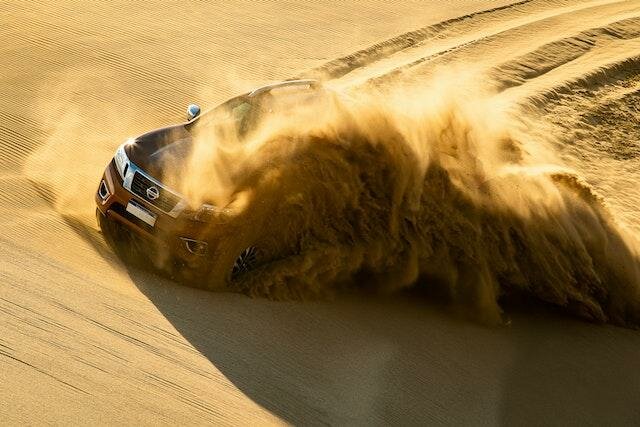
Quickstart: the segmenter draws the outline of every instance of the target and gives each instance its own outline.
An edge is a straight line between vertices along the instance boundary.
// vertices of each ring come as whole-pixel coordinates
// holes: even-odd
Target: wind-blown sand
[[[7,2],[0,4],[0,294],[0,419],[3,423],[148,424],[204,423],[407,424],[638,424],[640,334],[636,330],[587,323],[528,300],[503,307],[507,324],[491,327],[459,319],[429,299],[415,296],[347,296],[327,301],[285,302],[191,289],[123,265],[104,242],[93,217],[93,195],[102,169],[124,138],[183,119],[185,106],[192,101],[208,107],[255,86],[296,76],[320,76],[338,91],[407,81],[417,85],[447,76],[447,84],[468,89],[474,78],[492,106],[476,113],[485,124],[500,115],[530,157],[571,170],[602,198],[620,236],[634,243],[640,230],[640,1],[463,1],[451,6],[436,2],[225,2],[221,4],[164,4],[60,2],[42,3]],[[608,251],[611,239],[586,241]],[[592,258],[597,272],[603,258]],[[558,251],[569,260],[582,258]]]

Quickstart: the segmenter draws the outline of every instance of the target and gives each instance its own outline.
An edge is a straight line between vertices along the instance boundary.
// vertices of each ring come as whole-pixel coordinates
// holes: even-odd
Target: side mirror
[[[190,121],[194,119],[200,115],[201,110],[199,106],[195,104],[190,104],[187,108],[187,121]]]

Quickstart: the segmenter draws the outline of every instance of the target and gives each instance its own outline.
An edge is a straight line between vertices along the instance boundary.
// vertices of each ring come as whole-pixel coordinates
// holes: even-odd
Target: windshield
[[[247,121],[252,111],[252,105],[247,97],[243,96],[228,101],[209,111],[203,114],[195,120],[187,124],[186,127],[190,132],[195,133],[219,130],[228,126],[232,126],[234,130],[240,134],[244,133]]]
[[[190,123],[186,125],[188,130],[193,133],[206,132],[215,132],[221,135],[228,135],[229,131],[234,132],[239,139],[258,126],[258,123],[272,114],[281,114],[297,110],[301,107],[313,105],[329,99],[326,92],[313,87],[286,86],[272,89],[254,96],[245,95],[234,98],[205,113]]]

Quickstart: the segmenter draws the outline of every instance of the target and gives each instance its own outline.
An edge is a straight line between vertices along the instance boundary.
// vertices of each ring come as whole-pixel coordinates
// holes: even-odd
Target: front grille
[[[150,180],[140,173],[135,171],[131,186],[132,192],[162,210],[162,211],[169,212],[173,209],[180,200],[180,198]],[[155,187],[158,191],[158,197],[153,201],[147,194],[147,190],[151,187]]]

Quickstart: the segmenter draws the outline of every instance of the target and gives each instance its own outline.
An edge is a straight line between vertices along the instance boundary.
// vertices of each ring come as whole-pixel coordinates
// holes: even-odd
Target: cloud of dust
[[[74,217],[93,227],[95,222],[93,197],[105,166],[113,156],[115,149],[127,138],[145,128],[144,119],[139,112],[146,110],[133,99],[118,99],[111,94],[124,92],[116,76],[104,69],[77,67],[65,70],[42,86],[38,96],[38,112],[47,138],[25,160],[23,171],[36,188],[58,213]]]
[[[593,320],[628,324],[640,321],[640,254],[636,238],[616,224],[601,198],[576,174],[552,163],[556,157],[545,148],[528,140],[509,106],[500,104],[480,89],[476,79],[452,72],[426,83],[356,90],[331,101],[275,112],[245,139],[237,139],[231,126],[221,125],[195,135],[195,145],[185,168],[178,171],[180,190],[197,206],[204,202],[218,207],[209,230],[218,243],[213,259],[210,287],[221,286],[235,257],[247,246],[257,246],[263,258],[260,266],[231,285],[248,293],[275,298],[304,298],[327,294],[344,287],[390,292],[408,288],[433,290],[477,318],[492,323],[501,321],[500,300],[515,294],[546,301]]]
[[[163,178],[188,197],[194,209],[206,202],[216,207],[205,232],[216,243],[206,288],[230,287],[247,293],[281,299],[317,297],[346,287],[386,293],[406,289],[422,289],[442,295],[474,317],[494,324],[501,319],[500,301],[512,295],[529,297],[553,303],[571,312],[593,320],[635,325],[640,319],[640,252],[636,238],[618,225],[599,196],[578,175],[562,167],[549,147],[531,138],[512,108],[479,88],[477,74],[447,71],[428,81],[356,89],[309,104],[277,106],[246,138],[238,138],[235,121],[222,120],[195,133],[191,154],[182,168],[167,168]],[[96,83],[61,78],[61,85],[48,85],[41,108],[49,139],[26,160],[24,172],[49,198],[59,213],[84,217],[93,225],[93,197],[99,176],[119,143],[149,124],[140,122],[139,109],[133,102],[125,109],[104,97],[69,99],[70,94],[85,93],[84,84],[94,87]],[[259,249],[260,266],[228,284],[229,272],[238,254],[251,245]],[[94,76],[101,81],[114,82],[107,76]]]

